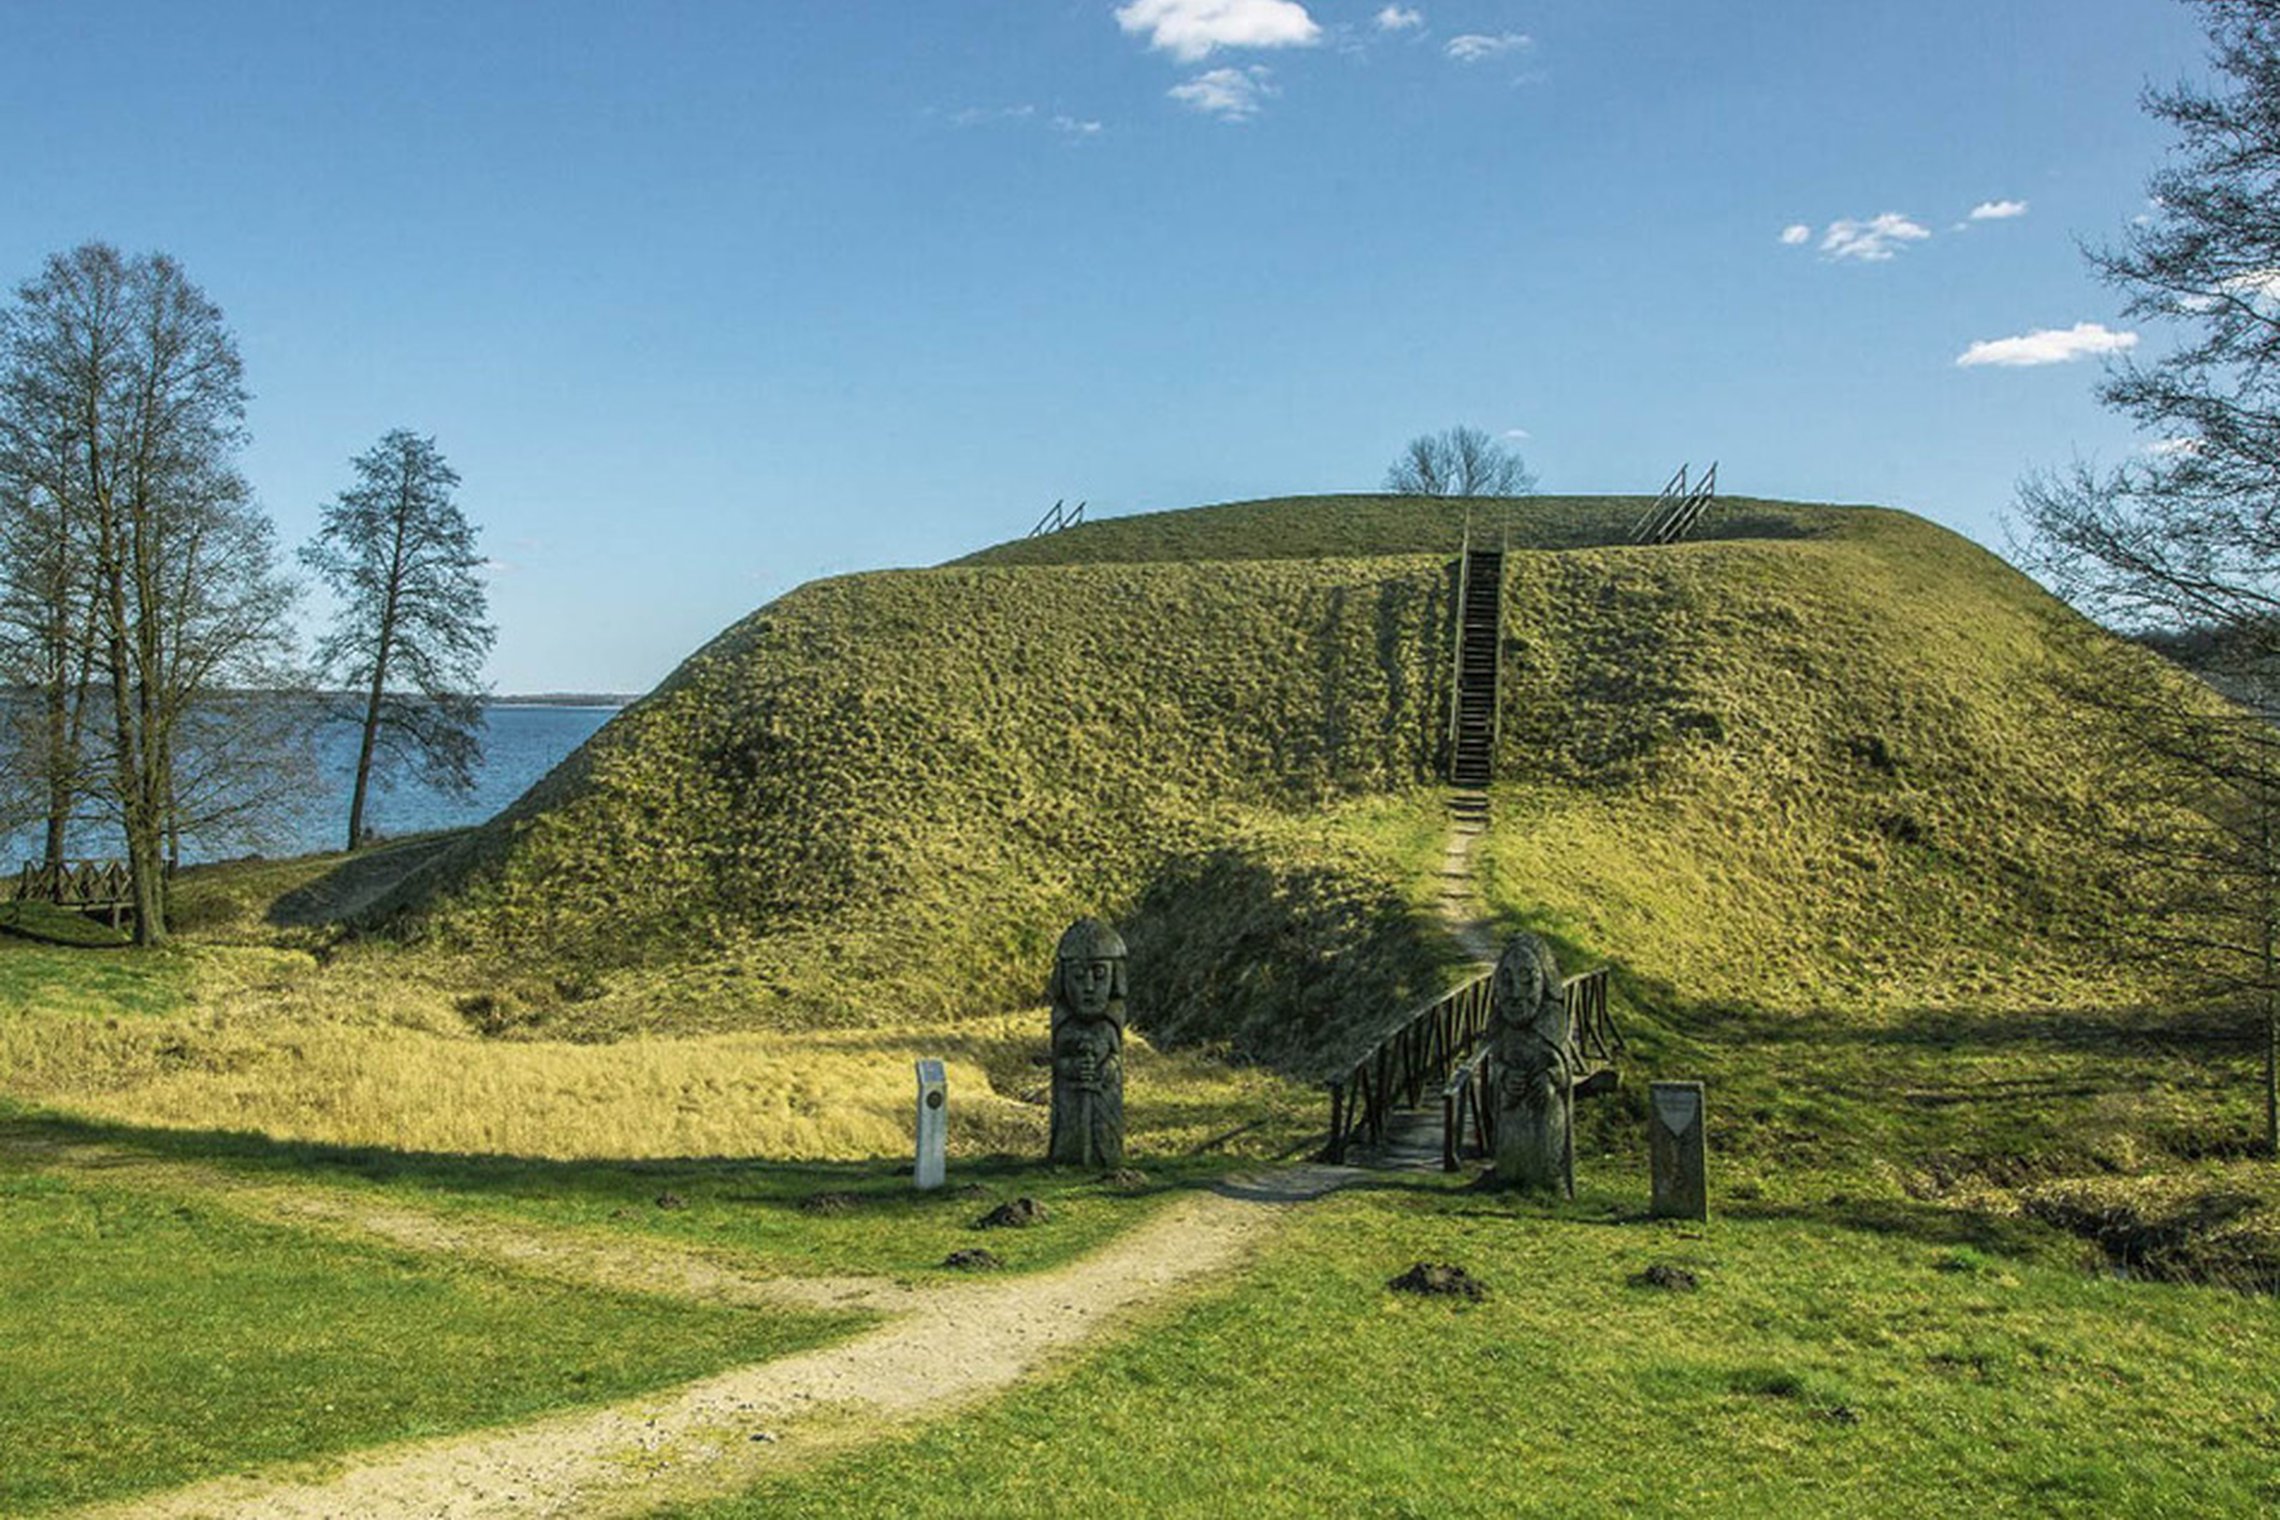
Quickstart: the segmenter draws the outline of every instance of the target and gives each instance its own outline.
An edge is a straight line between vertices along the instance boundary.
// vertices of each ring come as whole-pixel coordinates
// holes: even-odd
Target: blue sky
[[[247,469],[288,544],[307,537],[354,455],[396,425],[435,434],[493,557],[498,688],[643,690],[726,622],[815,575],[940,560],[1018,533],[1062,496],[1107,514],[1277,494],[1374,488],[1404,439],[1457,422],[1513,433],[1550,491],[1652,491],[1681,460],[1719,459],[1730,492],[1905,506],[1989,543],[2022,472],[2142,445],[2092,398],[2101,350],[2166,341],[2129,327],[2078,251],[2125,228],[2169,140],[2138,108],[2141,88],[2204,73],[2196,13],[2172,0],[1550,0],[1541,4],[1288,0],[730,4],[36,4],[0,2],[0,276],[12,284],[84,238],[173,253],[227,313],[254,388]]]

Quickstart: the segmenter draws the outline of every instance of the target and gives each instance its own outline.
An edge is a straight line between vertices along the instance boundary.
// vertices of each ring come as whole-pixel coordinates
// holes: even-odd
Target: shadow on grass
[[[1653,1216],[1644,1195],[1614,1200],[1592,1193],[1572,1203],[1535,1199],[1484,1185],[1435,1190],[1461,1201],[1446,1211],[1454,1218],[1647,1232],[1671,1229],[1710,1237],[1722,1224],[1784,1223],[1814,1225],[1945,1248],[1964,1247],[2020,1259],[2046,1256],[2065,1236],[2047,1225],[2024,1219],[1901,1199],[1857,1198],[1835,1193],[1824,1203],[1778,1203],[1753,1200],[1718,1200],[1708,1223]]]
[[[1681,1016],[1692,1032],[1708,1039],[1788,1044],[1912,1047],[1941,1052],[2033,1048],[2142,1055],[2233,1050],[2250,1048],[2260,1035],[2256,1020],[2248,1014],[2201,1010],[2178,1012],[2133,1008],[2049,1009],[2011,1013],[1942,1009],[1903,1010],[1875,1021],[1781,1014],[1743,1005],[1701,1004],[1686,1007]],[[1644,983],[1650,997],[1670,992],[1659,984]]]
[[[347,855],[325,874],[281,894],[269,907],[264,919],[275,928],[314,928],[353,921],[389,895],[394,889],[463,838],[466,831],[452,830],[420,835],[375,846]]]
[[[1008,1155],[956,1159],[950,1187],[922,1192],[911,1186],[909,1164],[885,1159],[838,1162],[719,1158],[566,1161],[540,1158],[420,1152],[282,1141],[242,1132],[153,1128],[0,1107],[0,1149],[87,1146],[118,1152],[124,1162],[155,1161],[218,1167],[244,1178],[402,1185],[463,1197],[625,1205],[685,1190],[714,1201],[802,1210],[822,1194],[842,1196],[851,1206],[931,1209],[947,1204],[970,1207],[980,1192],[1100,1190],[1140,1198],[1221,1177],[1234,1168],[1226,1159],[1150,1158],[1145,1184],[1109,1184],[1091,1172]],[[98,1174],[104,1163],[95,1159],[86,1169]]]
[[[1967,1247],[2017,1258],[2045,1255],[2061,1237],[2047,1226],[2025,1220],[1956,1207],[1889,1198],[1857,1199],[1839,1196],[1819,1204],[1782,1204],[1742,1200],[1726,1205],[1720,1212],[1736,1220],[1816,1224],[1943,1247]]]

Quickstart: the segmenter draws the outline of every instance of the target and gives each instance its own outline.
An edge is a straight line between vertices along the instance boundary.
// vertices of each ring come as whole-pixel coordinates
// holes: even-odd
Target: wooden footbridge
[[[15,886],[14,899],[45,903],[74,912],[107,914],[113,928],[119,927],[123,918],[134,911],[133,877],[126,862],[116,859],[80,859],[46,863],[24,862]]]
[[[1322,1157],[1330,1162],[1408,1169],[1438,1166],[1447,1172],[1494,1153],[1497,1067],[1491,1039],[1493,971],[1480,974],[1416,1010],[1327,1084],[1331,1108],[1329,1138]],[[1600,967],[1566,979],[1562,988],[1578,1077],[1572,1096],[1590,1097],[1616,1090],[1616,1062],[1625,1045],[1608,1009],[1608,968]]]

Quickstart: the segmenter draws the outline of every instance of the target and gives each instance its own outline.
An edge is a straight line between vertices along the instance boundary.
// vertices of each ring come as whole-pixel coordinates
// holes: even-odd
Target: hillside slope
[[[1155,883],[1185,873],[1269,883],[1274,932],[1306,938],[1310,914],[1339,919],[1338,945],[1385,940],[1348,969],[1396,1001],[1432,980],[1440,956],[1411,917],[1407,860],[1431,843],[1383,845],[1383,826],[1340,838],[1316,820],[1358,800],[1411,792],[1431,776],[1446,688],[1449,576],[1443,560],[1411,557],[1253,566],[963,567],[849,577],[805,586],[726,631],[419,884],[419,916],[434,934],[477,950],[598,969],[680,967],[642,995],[711,1023],[798,1024],[983,1013],[1035,1001],[1060,928],[1085,911],[1127,917]],[[1335,1003],[1335,976],[1319,984],[1323,1014]]]
[[[2083,917],[2123,910],[2091,892],[2119,818],[2098,780],[2115,750],[2111,719],[2061,695],[2091,660],[2138,659],[1975,544],[1903,514],[1852,512],[1841,531],[1785,543],[1726,542],[1514,556],[1507,584],[1503,791],[1488,852],[1491,900],[1512,915],[1558,927],[1696,1000],[1798,1012],[1820,1007],[1954,1007],[2001,990],[2005,1003],[2093,996],[2145,980],[2133,969],[2089,962],[2073,939]]]
[[[1132,929],[1136,1023],[1299,1067],[1317,1065],[1438,981],[1451,952],[1421,915],[1440,825],[1433,787],[1446,712],[1456,507],[1352,496],[1257,503],[1099,522],[932,570],[854,576],[805,586],[724,632],[398,902],[404,919],[480,955],[581,966],[591,986],[555,1017],[569,1026],[793,1025],[952,1017],[1035,1003],[1056,933],[1077,912],[1108,913]],[[1651,550],[1614,544],[1644,503],[1614,497],[1514,503],[1512,542],[1552,545],[1507,559],[1505,716],[1489,893],[1510,923],[1537,922],[1656,981],[1772,1007],[1841,994],[1927,1000],[1997,974],[2060,990],[2107,976],[2070,958],[2057,920],[2102,807],[2083,781],[2100,726],[2050,693],[2050,670],[2081,657],[2082,624],[1993,556],[1918,518],[1876,509],[1730,503],[1702,541]]]

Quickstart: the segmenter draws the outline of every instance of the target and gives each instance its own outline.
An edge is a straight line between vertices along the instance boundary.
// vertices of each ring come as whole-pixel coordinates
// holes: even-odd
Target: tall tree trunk
[[[2264,1050],[2265,1154],[2280,1160],[2280,986],[2275,986],[2275,896],[2271,778],[2268,771],[2259,778],[2263,782],[2259,820],[2262,989],[2264,1002]]]
[[[43,862],[50,866],[59,865],[65,857],[68,823],[76,803],[70,754],[66,747],[70,740],[71,727],[66,706],[68,695],[60,686],[50,694],[46,719],[46,753],[44,759],[46,771],[47,793]]]
[[[165,936],[164,910],[160,892],[159,811],[148,788],[148,768],[140,751],[148,732],[137,724],[138,703],[129,650],[123,567],[116,564],[116,534],[106,523],[106,562],[103,567],[107,605],[105,641],[114,726],[114,761],[135,914],[135,943],[144,947],[161,943]]]
[[[402,586],[407,527],[410,511],[408,482],[400,489],[395,515],[391,560],[374,658],[353,789],[347,849],[355,851],[363,841],[363,816],[382,709],[386,674],[393,645]]]
[[[87,710],[96,670],[97,639],[100,626],[101,597],[91,591],[87,598],[85,617],[76,645],[76,672],[71,680],[61,737],[60,755],[51,754],[50,796],[45,845],[46,863],[58,866],[64,859],[68,841],[68,831],[86,778],[82,775]]]
[[[380,720],[385,672],[385,646],[375,662],[361,734],[358,758],[355,772],[346,848],[351,851],[358,849],[363,841],[363,822],[370,774],[376,749],[376,737]]]

